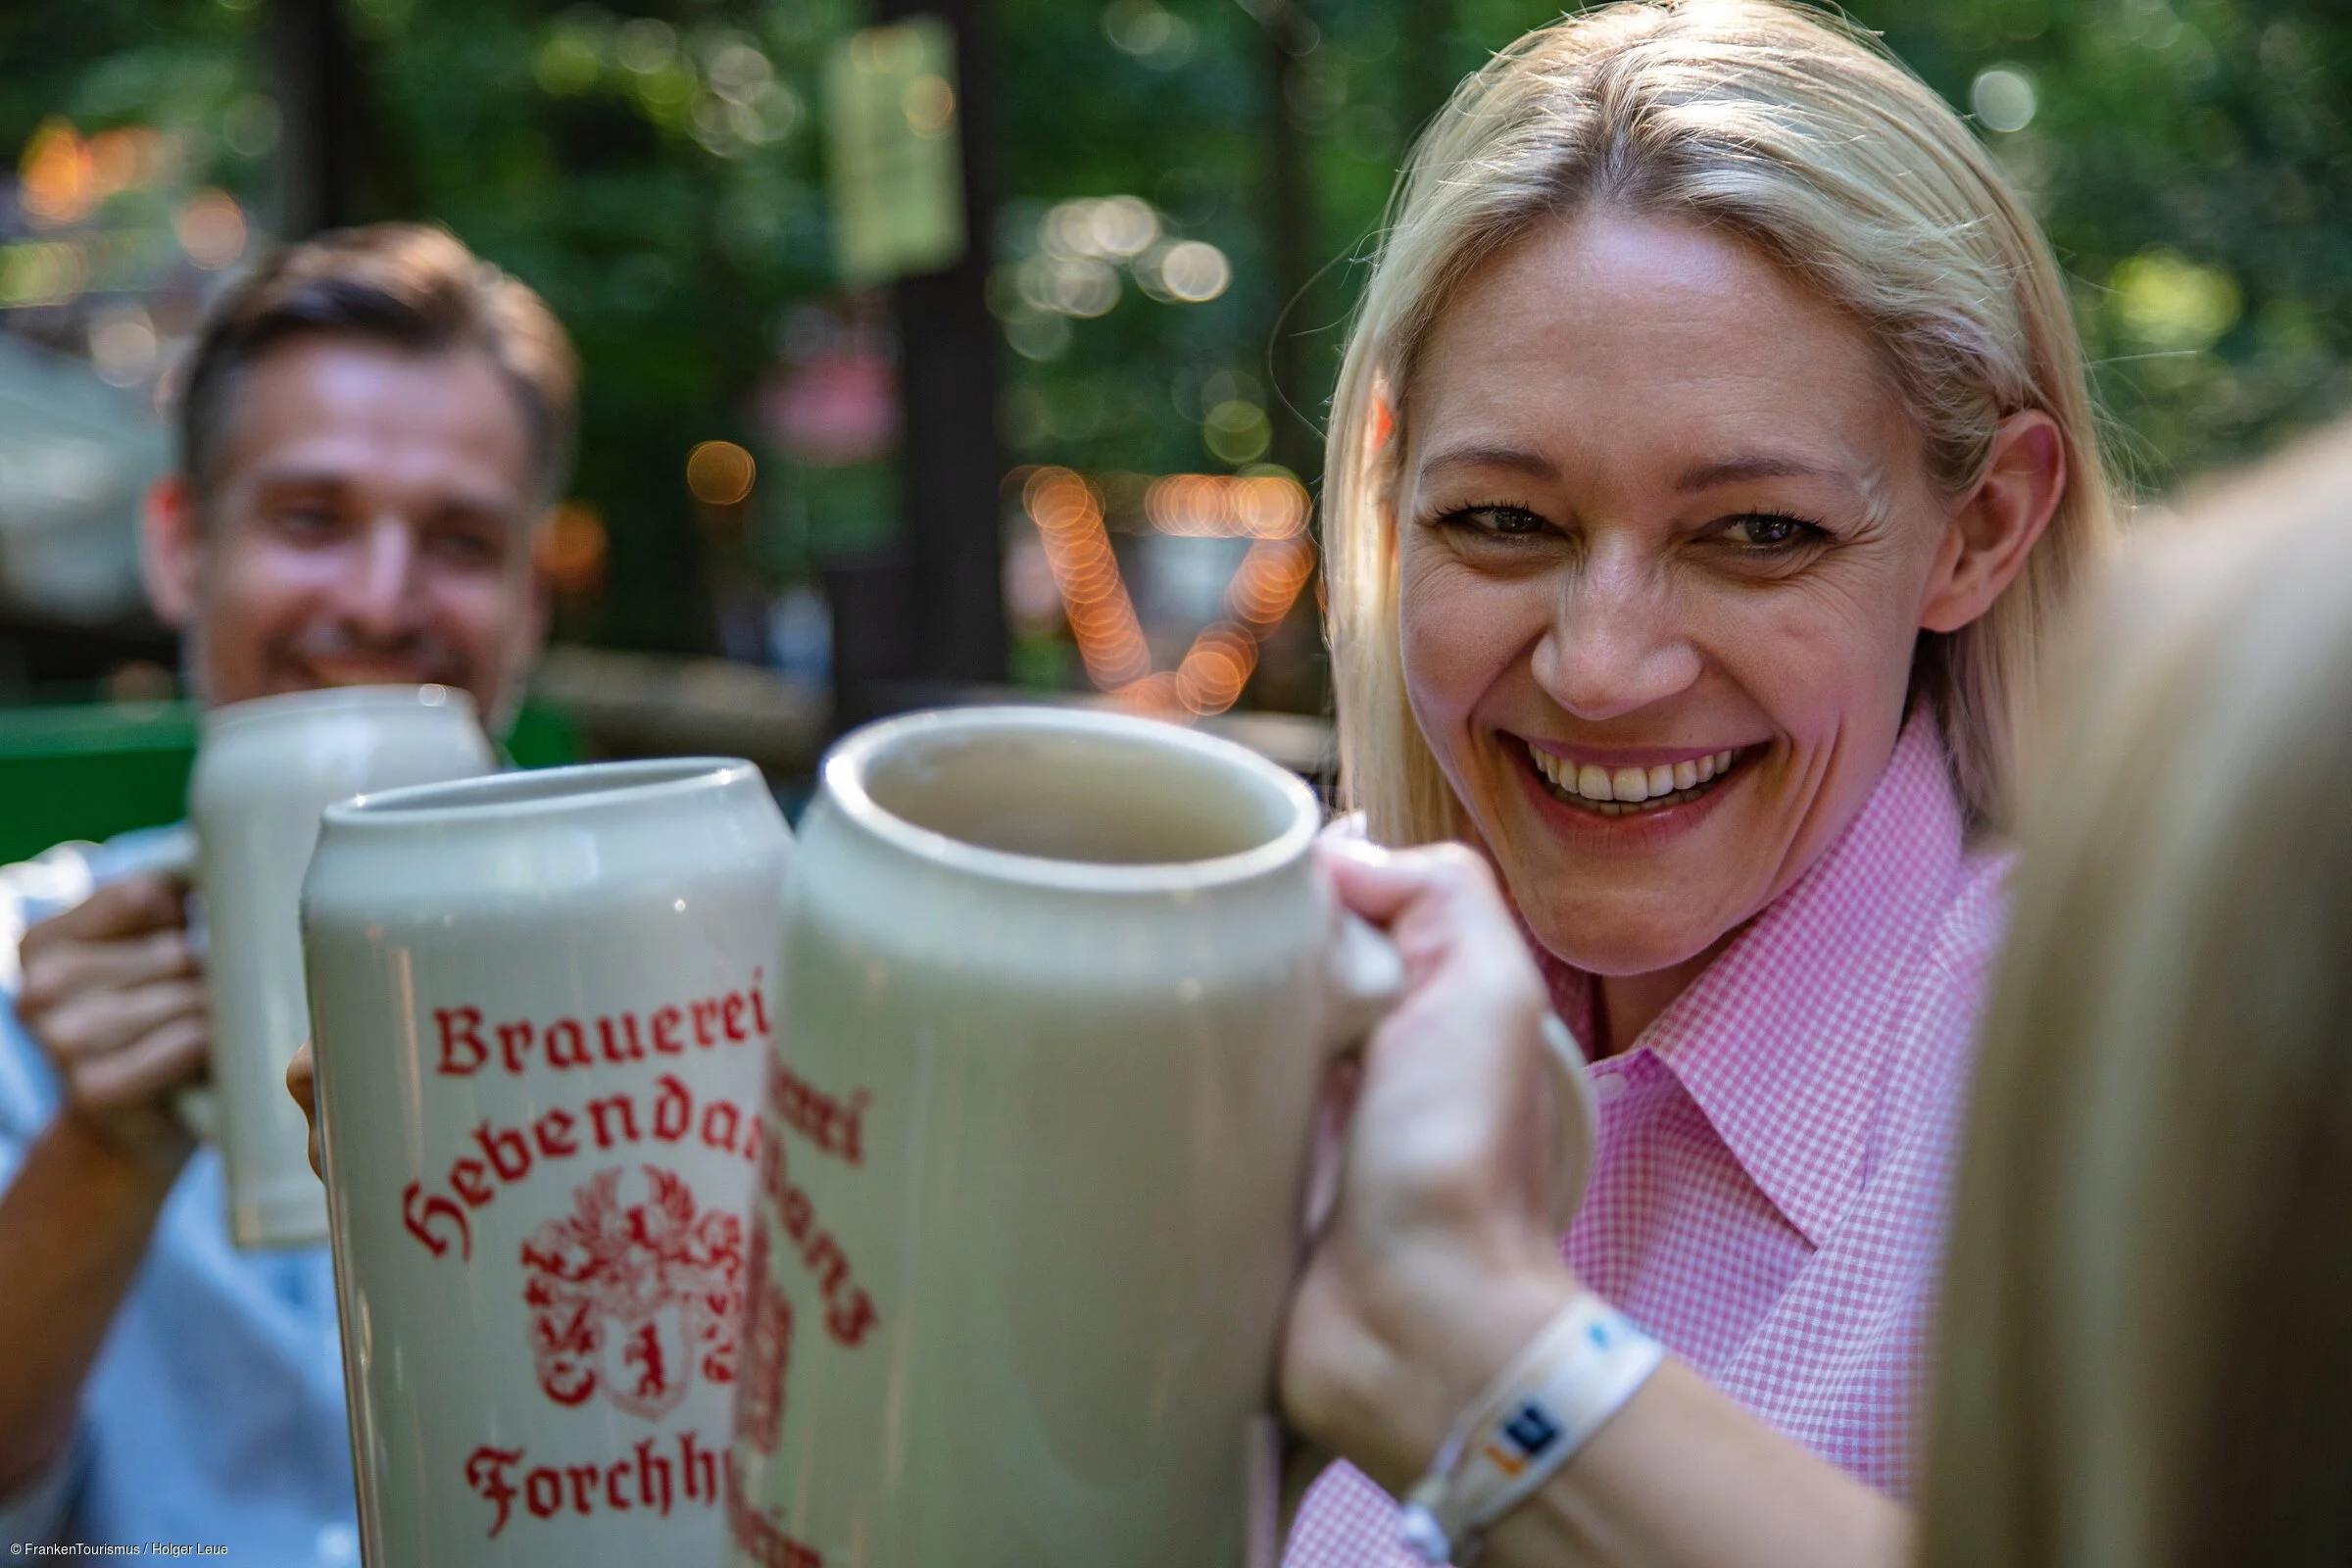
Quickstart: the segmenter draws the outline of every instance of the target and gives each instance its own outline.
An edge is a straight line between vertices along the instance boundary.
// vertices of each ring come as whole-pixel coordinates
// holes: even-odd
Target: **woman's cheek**
[[[1544,607],[1549,602],[1537,582],[1494,582],[1445,559],[1421,564],[1408,560],[1400,585],[1400,642],[1406,684],[1416,714],[1426,726],[1436,722],[1449,729],[1463,725],[1482,700],[1527,654],[1544,623]]]
[[[1799,749],[1837,744],[1843,735],[1900,722],[1901,694],[1908,684],[1910,638],[1889,621],[1876,596],[1792,585],[1726,606],[1725,634],[1714,639],[1716,661],[1767,714],[1774,728]]]

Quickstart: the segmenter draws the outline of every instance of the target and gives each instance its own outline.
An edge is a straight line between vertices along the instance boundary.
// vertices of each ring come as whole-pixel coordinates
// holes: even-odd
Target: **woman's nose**
[[[1563,588],[1552,621],[1534,651],[1533,674],[1545,693],[1578,718],[1600,721],[1632,712],[1684,692],[1697,680],[1702,665],[1695,647],[1677,622],[1670,595],[1640,572],[1604,569],[1581,575]]]

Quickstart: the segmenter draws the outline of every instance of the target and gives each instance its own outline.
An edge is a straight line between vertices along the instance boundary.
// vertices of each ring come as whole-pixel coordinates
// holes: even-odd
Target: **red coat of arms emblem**
[[[738,1215],[699,1209],[690,1187],[674,1173],[646,1164],[647,1191],[641,1201],[623,1202],[620,1166],[604,1170],[575,1190],[573,1213],[542,1224],[520,1248],[539,1386],[557,1403],[578,1406],[602,1390],[614,1406],[652,1421],[665,1416],[683,1398],[697,1369],[713,1384],[733,1382],[742,1306],[743,1236]]]

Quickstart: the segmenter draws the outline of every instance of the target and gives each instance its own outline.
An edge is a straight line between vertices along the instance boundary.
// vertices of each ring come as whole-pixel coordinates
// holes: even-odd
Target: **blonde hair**
[[[2070,476],[2053,520],[2020,575],[1986,616],[1950,636],[1922,635],[1912,682],[1939,715],[1959,796],[1976,827],[2005,826],[2020,704],[2034,685],[2035,648],[2073,577],[2110,528],[2110,490],[2062,276],[2036,225],[1958,115],[1866,36],[1826,16],[1773,0],[1667,0],[1605,6],[1530,33],[1462,84],[1418,143],[1392,201],[1391,220],[1342,365],[1329,438],[1324,512],[1343,797],[1368,813],[1374,838],[1396,844],[1472,834],[1407,706],[1400,654],[1395,541],[1415,362],[1447,299],[1475,267],[1541,223],[1597,206],[1690,220],[1741,240],[1852,317],[1882,351],[1891,383],[1924,434],[1932,479],[1956,495],[1980,477],[2001,418],[2034,408],[2055,419]]]
[[[1988,1018],[1959,1185],[1928,1434],[1921,1562],[1931,1568],[2340,1563],[2352,1554],[2352,425],[2193,513],[2198,525],[2101,595],[2059,744],[2028,812],[2014,917]]]

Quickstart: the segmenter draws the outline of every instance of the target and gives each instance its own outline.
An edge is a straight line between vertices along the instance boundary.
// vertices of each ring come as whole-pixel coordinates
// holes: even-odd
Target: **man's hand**
[[[210,1043],[206,983],[186,929],[183,885],[175,879],[151,873],[103,886],[77,906],[30,928],[23,939],[20,1017],[65,1083],[66,1112],[105,1146],[159,1174],[174,1174],[195,1144],[172,1110],[170,1095],[207,1070]]]

